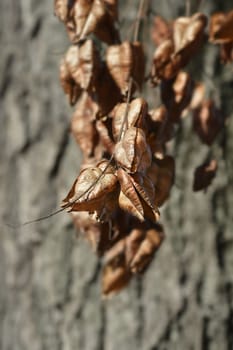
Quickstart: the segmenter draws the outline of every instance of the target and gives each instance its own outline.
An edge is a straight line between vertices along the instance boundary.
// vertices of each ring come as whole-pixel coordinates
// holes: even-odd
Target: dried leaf
[[[118,142],[115,147],[115,159],[118,164],[131,173],[139,172],[143,171],[149,167],[151,163],[151,152],[149,147],[146,141],[145,135],[142,129],[134,127],[130,127],[125,133],[121,141]]]
[[[196,168],[194,175],[193,191],[198,191],[206,189],[212,182],[216,175],[217,167],[217,161],[213,159],[213,160],[207,162],[200,166]]]
[[[210,145],[213,143],[218,133],[223,126],[224,118],[221,111],[216,106],[213,100],[205,100],[200,107],[195,110],[193,114],[193,127],[195,131],[198,135],[203,143]]]
[[[110,73],[123,95],[127,93],[129,85],[129,80],[132,76],[134,82],[134,86],[141,88],[144,78],[145,62],[143,50],[141,44],[138,42],[131,43],[129,42],[124,42],[120,45],[109,46],[106,52],[106,63]]]
[[[70,73],[66,63],[64,59],[63,59],[60,64],[60,79],[61,85],[64,91],[68,98],[70,104],[73,105],[76,103],[81,93],[81,89],[80,86],[78,86],[72,77],[72,76]]]
[[[127,103],[119,103],[114,109],[112,113],[112,129],[114,138],[117,142],[121,131],[124,134],[127,128],[134,126],[145,130],[146,126],[145,123],[145,119],[147,112],[148,105],[147,104],[145,100],[141,98],[135,98],[137,99],[133,99],[127,108]],[[127,112],[127,121],[124,125],[124,120],[125,114]],[[122,127],[123,124],[123,128]]]

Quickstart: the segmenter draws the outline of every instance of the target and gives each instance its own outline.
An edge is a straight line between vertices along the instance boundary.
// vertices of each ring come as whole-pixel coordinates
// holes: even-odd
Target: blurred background
[[[225,67],[220,64],[218,48],[208,44],[191,67],[195,79],[204,81],[212,97],[219,102],[228,118],[226,126],[211,149],[203,144],[193,132],[191,117],[186,117],[171,148],[176,161],[176,181],[169,200],[162,210],[162,220],[165,226],[166,240],[144,276],[133,280],[129,287],[110,300],[102,300],[100,288],[100,263],[85,241],[77,238],[69,215],[63,213],[44,221],[19,228],[9,227],[6,223],[14,224],[45,215],[58,208],[79,171],[81,154],[69,132],[69,123],[72,111],[67,102],[59,83],[59,62],[69,45],[64,26],[53,16],[53,1],[17,0],[0,0],[0,43],[1,47],[0,66],[0,217],[0,350],[102,350],[134,349],[157,350],[171,349],[176,350],[233,350],[233,344],[233,163],[233,69],[232,64]],[[207,192],[192,193],[193,175],[195,168],[204,162],[210,154],[218,160],[219,167],[217,176]],[[155,0],[151,2],[154,12],[170,20],[185,14],[186,4],[181,0],[166,0],[161,2]],[[120,1],[120,22],[125,38],[130,37],[138,1]],[[201,10],[207,15],[217,11],[229,11],[233,6],[231,0],[202,0]],[[147,19],[141,37],[151,58],[154,48],[149,36],[151,22]],[[158,92],[150,87],[145,93],[152,107],[158,103]],[[193,0],[191,11],[198,4]]]

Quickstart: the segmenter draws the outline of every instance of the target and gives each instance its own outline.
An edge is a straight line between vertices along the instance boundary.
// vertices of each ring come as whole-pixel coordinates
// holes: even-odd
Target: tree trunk
[[[158,350],[169,349],[176,350],[233,350],[233,344],[233,198],[233,131],[232,66],[224,68],[220,65],[217,48],[210,46],[203,53],[194,76],[205,81],[222,105],[228,118],[225,130],[211,150],[202,144],[193,133],[190,117],[185,119],[173,146],[177,169],[176,182],[167,205],[162,210],[162,219],[166,232],[166,239],[149,269],[142,278],[134,279],[130,286],[112,299],[102,301],[100,291],[100,263],[85,242],[77,238],[69,216],[65,213],[31,225],[19,227],[13,225],[47,214],[58,206],[78,173],[81,154],[69,133],[70,110],[59,84],[58,73],[59,61],[69,44],[63,26],[53,15],[53,1],[18,0],[0,0],[1,44],[0,73],[0,102],[1,112],[0,157],[1,161],[0,180],[1,212],[0,251],[0,350],[103,350],[133,349]],[[216,179],[206,193],[192,193],[193,170],[204,161],[209,154],[219,158],[219,168]],[[170,19],[184,14],[185,7],[182,1],[171,0],[162,2],[152,1],[155,11]],[[137,1],[122,1],[120,9],[123,28],[129,26],[135,17]],[[207,14],[218,10],[230,10],[230,0],[205,3],[204,10]],[[156,92],[151,88],[150,99],[152,103]],[[148,27],[144,35],[145,41],[148,35]],[[213,89],[213,83],[217,84],[218,90]]]

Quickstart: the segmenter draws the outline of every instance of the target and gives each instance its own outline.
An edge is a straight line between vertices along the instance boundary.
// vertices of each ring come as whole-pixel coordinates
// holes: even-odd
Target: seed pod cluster
[[[135,96],[136,90],[140,89],[144,81],[145,63],[143,47],[139,41],[122,41],[116,28],[117,14],[117,0],[55,0],[55,13],[65,25],[71,41],[71,45],[60,64],[60,77],[61,85],[71,105],[75,105],[71,123],[71,131],[83,154],[81,170],[61,206],[70,213],[75,225],[80,233],[90,244],[93,250],[103,259],[102,292],[107,295],[117,292],[127,285],[134,275],[142,273],[146,270],[165,237],[163,226],[159,223],[160,217],[159,209],[168,199],[175,180],[175,160],[167,151],[167,143],[174,137],[184,115],[188,111],[193,113],[193,128],[203,143],[211,146],[223,124],[222,113],[212,99],[206,100],[204,85],[196,82],[183,69],[199,49],[204,40],[207,17],[199,12],[191,17],[180,17],[170,24],[159,16],[155,18],[152,33],[153,42],[157,45],[152,65],[151,81],[156,84],[160,81],[161,104],[150,111],[144,98]],[[196,170],[193,187],[194,191],[206,189],[214,177],[217,169],[217,162],[213,160],[208,164],[206,163]],[[100,41],[97,48],[96,41],[90,38],[90,33],[106,44],[99,51]]]

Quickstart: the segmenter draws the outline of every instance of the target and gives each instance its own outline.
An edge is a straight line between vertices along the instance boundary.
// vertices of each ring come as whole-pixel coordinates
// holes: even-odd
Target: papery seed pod
[[[195,109],[199,108],[204,100],[206,91],[205,85],[203,83],[199,82],[195,84],[195,86],[192,97],[190,104],[190,108],[191,110],[195,110]]]
[[[182,52],[182,55],[184,55],[183,59],[186,58],[185,61],[187,61],[187,57],[191,58],[193,54],[197,51],[202,43],[204,36],[204,30],[206,26],[207,22],[207,17],[201,13],[197,13],[190,17],[181,17],[177,19],[174,23],[174,30],[173,35],[175,47],[175,53]]]
[[[168,39],[167,39],[160,44],[154,53],[153,62],[151,73],[151,79],[153,84],[157,84],[159,81],[159,79],[170,79],[174,77],[178,72],[181,67],[181,58],[179,57],[174,57],[172,56],[174,52],[174,45],[172,40]]]
[[[117,104],[111,114],[112,118],[112,126],[113,136],[116,142],[118,141],[121,131],[123,135],[127,128],[134,126],[145,130],[146,126],[145,120],[147,113],[148,106],[145,100],[141,98],[137,98],[132,100],[127,107],[127,103],[121,103]],[[127,120],[124,124],[124,119],[127,111]],[[123,129],[122,127],[123,124]]]
[[[81,45],[77,46],[74,45],[69,48],[65,56],[65,63],[68,71],[72,78],[80,89],[85,90],[91,92],[93,91],[98,74],[100,63],[99,57],[96,49],[92,40],[88,40]]]
[[[152,81],[154,84],[158,83],[159,79],[172,79],[178,74],[179,70],[185,66],[193,56],[193,55],[197,53],[200,47],[203,42],[204,36],[204,32],[207,21],[205,14],[197,13],[191,17],[181,17],[174,21],[173,28],[173,39],[168,39],[161,43],[156,50],[154,55],[151,75]]]
[[[205,100],[200,107],[196,109],[193,113],[193,127],[195,131],[198,135],[202,142],[210,146],[214,141],[218,133],[223,126],[224,120],[221,110],[217,108],[213,100]]]
[[[121,209],[127,212],[136,217],[141,221],[144,221],[144,213],[143,206],[141,202],[141,200],[133,184],[131,177],[122,169],[118,169],[117,172],[117,176],[120,183],[121,189],[121,191],[119,197],[119,205]]]
[[[150,166],[151,162],[151,157],[152,157],[150,148],[147,144],[145,134],[142,129],[134,127],[130,127],[125,133],[121,141],[118,142],[115,147],[115,159],[117,163],[129,172],[132,173],[144,171]]]
[[[140,246],[130,264],[130,268],[133,273],[139,273],[144,271],[148,266],[157,250],[158,250],[164,238],[164,234],[163,227],[157,223],[155,227],[150,229],[146,231],[146,236],[142,242],[141,242]]]
[[[106,52],[106,63],[110,73],[123,95],[127,93],[129,86],[129,81],[131,77],[134,82],[134,87],[141,87],[144,79],[145,63],[144,55],[142,45],[138,42],[131,43],[129,42],[124,42],[120,45],[109,46]]]
[[[132,275],[130,271],[127,268],[124,261],[118,260],[117,263],[110,263],[105,266],[104,266],[102,274],[102,292],[103,296],[109,296],[114,294],[118,292],[122,289],[130,282]]]
[[[111,242],[109,230],[109,226],[108,222],[103,222],[105,223],[98,222],[89,215],[88,212],[82,212],[73,212],[71,213],[74,224],[77,229],[77,231],[81,233],[84,238],[88,241],[91,246],[92,250],[99,255],[102,255],[105,251],[111,247]]]
[[[209,31],[210,41],[215,43],[222,44],[226,43],[233,42],[233,10],[225,14],[220,12],[213,14],[210,19],[210,29]]]
[[[68,20],[71,8],[72,8],[75,1],[76,0],[54,0],[54,12],[57,17],[63,22],[65,22]]]
[[[180,71],[174,79],[170,80],[163,80],[161,84],[161,97],[162,101],[167,108],[169,116],[169,120],[176,123],[180,121],[180,118],[183,111],[190,103],[194,87],[194,83],[192,79],[188,73]]]
[[[69,211],[89,211],[91,212],[99,210],[105,206],[106,197],[108,193],[116,191],[117,185],[117,178],[114,173],[115,172],[114,168],[109,165],[107,169],[103,174],[103,172],[106,167],[107,162],[105,161],[95,167],[89,168],[82,170],[78,177],[75,181],[70,191],[67,196],[62,203],[62,207],[68,208]]]
[[[98,107],[85,91],[82,96],[79,100],[74,113],[72,117],[71,124],[71,130],[74,137],[76,141],[79,145],[85,157],[91,157],[94,155],[94,151],[98,143],[99,139],[95,124],[95,117],[97,113]]]
[[[113,43],[118,40],[118,33],[114,25],[114,22],[117,18],[117,0],[80,0],[75,3],[74,8],[75,37],[74,39],[80,41],[86,38],[90,33],[94,33],[103,41],[109,44]]]
[[[166,201],[169,196],[171,188],[174,183],[175,171],[175,164],[174,159],[170,156],[166,156],[162,159],[154,159],[150,168],[147,170],[147,174],[151,179],[155,187],[155,205],[159,207]]]
[[[167,39],[170,39],[172,36],[172,27],[165,19],[158,15],[157,15],[155,16],[154,17],[151,32],[152,42],[153,40],[154,44],[158,46],[159,45],[164,41]]]
[[[207,189],[207,187],[211,184],[213,180],[216,175],[217,167],[217,161],[213,159],[213,160],[206,162],[200,166],[196,168],[194,175],[193,190],[194,192]]]
[[[113,154],[114,152],[115,145],[112,139],[110,134],[109,129],[106,124],[102,121],[101,120],[97,120],[96,123],[96,128],[97,130],[101,141],[106,150],[109,154]]]
[[[64,91],[64,92],[67,96],[70,104],[73,105],[76,103],[81,93],[81,89],[80,86],[77,85],[69,71],[69,70],[66,63],[64,59],[63,59],[60,64],[60,79],[61,85]]]

